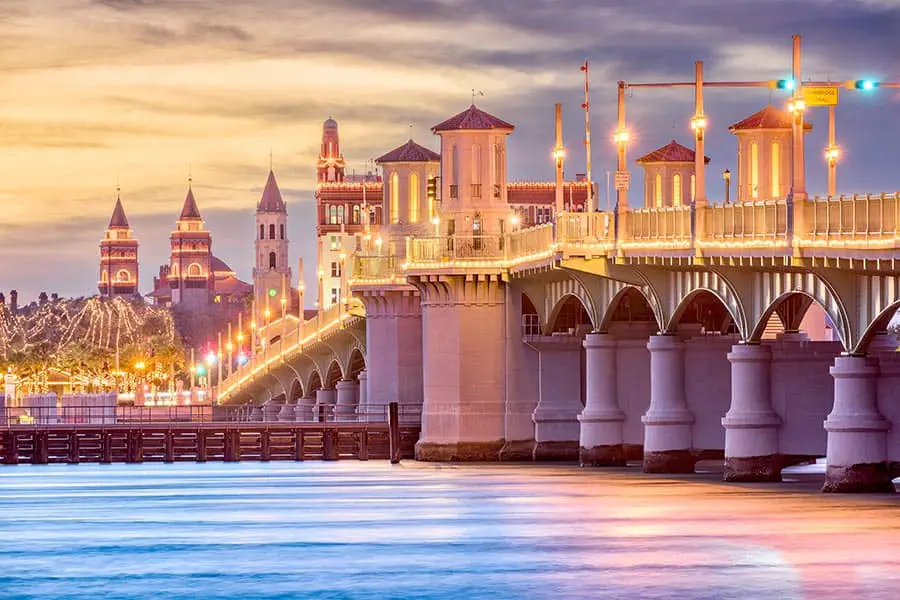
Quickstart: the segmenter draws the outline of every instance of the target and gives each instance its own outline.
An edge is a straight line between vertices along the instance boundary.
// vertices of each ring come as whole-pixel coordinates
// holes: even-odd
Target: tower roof
[[[513,130],[514,126],[478,108],[473,103],[469,108],[433,127],[431,131],[436,132],[456,130],[477,130],[500,129]]]
[[[323,125],[323,129],[337,129],[338,125],[336,121],[331,117],[330,117],[324,121]]]
[[[441,158],[439,154],[409,139],[406,143],[398,147],[375,159],[375,163],[408,162],[439,162]]]
[[[770,104],[762,109],[742,120],[730,126],[729,131],[733,132],[760,129],[786,129],[788,130],[792,128],[792,118],[789,112],[778,109]],[[804,121],[804,130],[811,130],[813,126],[809,123]]]
[[[691,163],[695,161],[696,154],[695,151],[680,144],[673,139],[671,142],[637,159],[636,162],[640,164],[663,163],[668,162]],[[706,165],[710,162],[710,157],[704,157]]]
[[[257,207],[257,212],[285,212],[285,205],[277,183],[275,178],[274,171],[270,170],[267,181],[260,200]]]
[[[186,196],[179,220],[201,220],[201,216],[194,196],[190,185]]]
[[[110,229],[129,229],[130,227],[119,196],[117,193],[116,203],[108,227]]]

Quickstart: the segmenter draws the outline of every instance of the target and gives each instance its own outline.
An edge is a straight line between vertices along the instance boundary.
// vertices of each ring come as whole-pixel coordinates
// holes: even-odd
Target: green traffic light
[[[784,79],[780,80],[777,80],[775,86],[777,89],[781,89],[785,90],[792,91],[796,88],[796,83],[794,79]]]
[[[856,89],[864,91],[871,91],[878,87],[879,83],[873,80],[858,80],[855,85]]]

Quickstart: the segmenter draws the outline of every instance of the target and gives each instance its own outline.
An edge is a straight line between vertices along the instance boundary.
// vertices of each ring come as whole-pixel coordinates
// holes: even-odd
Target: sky
[[[479,106],[517,126],[509,141],[509,172],[513,180],[552,179],[553,103],[562,102],[568,176],[584,170],[581,61],[590,60],[594,176],[605,204],[606,172],[615,168],[611,136],[615,123],[616,81],[690,81],[695,60],[704,60],[706,80],[768,80],[790,75],[791,34],[802,33],[804,79],[840,81],[865,77],[900,82],[900,0],[443,0],[1,0],[0,5],[0,292],[18,289],[22,304],[43,291],[73,297],[96,294],[98,245],[112,211],[118,182],[125,209],[140,244],[142,292],[150,292],[152,276],[168,258],[168,236],[184,201],[189,173],[200,209],[213,236],[213,251],[247,281],[252,267],[255,206],[265,182],[271,154],[277,178],[288,205],[292,263],[304,256],[310,288],[315,263],[314,168],[323,120],[332,115],[339,123],[343,151],[350,169],[362,173],[366,161],[401,144],[410,136],[437,150],[430,127],[467,107],[476,88]],[[839,192],[900,191],[900,95],[882,88],[873,93],[842,92],[836,126],[845,157],[839,172]],[[628,98],[633,205],[643,183],[633,159],[673,139],[691,145],[692,90],[635,90]],[[735,170],[736,142],[726,127],[771,102],[782,107],[786,99],[780,91],[714,89],[706,92],[710,200],[723,198],[722,170]],[[807,114],[815,129],[807,138],[808,191],[825,193],[826,114],[820,108]]]

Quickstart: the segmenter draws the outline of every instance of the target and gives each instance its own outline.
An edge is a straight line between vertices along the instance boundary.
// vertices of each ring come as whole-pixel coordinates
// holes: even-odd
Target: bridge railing
[[[389,280],[401,273],[401,267],[404,261],[404,257],[392,255],[356,255],[354,262],[355,264],[353,276],[354,280],[365,281],[378,281]]]
[[[453,263],[482,263],[486,261],[501,259],[505,257],[505,236],[493,235],[452,235],[448,236],[433,236],[411,237],[407,239],[407,262],[411,265],[423,265]]]
[[[702,245],[713,246],[722,243],[739,243],[743,245],[752,245],[756,242],[767,245],[782,243],[786,245],[788,236],[788,204],[784,199],[754,202],[744,202],[721,205],[710,205],[697,210],[700,223],[697,242]]]
[[[892,194],[862,195],[831,197],[815,197],[804,203],[805,213],[806,239],[813,243],[830,243],[877,241],[887,239],[893,240],[900,231],[898,224],[900,217],[900,200],[897,193]]]
[[[510,259],[520,259],[550,252],[554,241],[553,223],[544,224],[518,230],[508,234],[506,257]]]
[[[672,243],[682,245],[690,245],[693,235],[691,210],[690,206],[643,208],[629,211],[624,219],[624,230],[620,230],[620,240],[632,246],[647,242],[664,243]]]
[[[556,219],[555,242],[562,246],[611,246],[614,240],[613,214],[604,212],[595,212],[589,213],[570,212],[559,214]]]

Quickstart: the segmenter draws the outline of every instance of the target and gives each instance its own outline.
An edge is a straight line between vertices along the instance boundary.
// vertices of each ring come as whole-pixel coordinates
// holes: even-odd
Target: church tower
[[[138,242],[134,237],[123,208],[118,188],[116,203],[104,237],[100,244],[100,273],[98,287],[101,297],[107,298],[122,297],[131,297],[138,294]]]
[[[288,260],[287,211],[273,172],[270,168],[266,184],[256,210],[255,254],[256,258],[253,274],[253,284],[255,304],[257,314],[253,316],[261,323],[266,323],[265,310],[270,309],[270,320],[281,318],[282,300],[285,304],[285,311],[291,311],[291,289],[292,273]]]
[[[203,221],[193,193],[190,178],[189,187],[180,216],[176,224],[176,228],[170,235],[171,254],[168,279],[171,290],[171,300],[173,305],[184,304],[191,306],[205,306],[210,303],[213,278],[210,268],[211,258],[211,234],[203,228]]]
[[[320,153],[317,164],[317,181],[321,183],[340,182],[344,181],[344,173],[346,164],[340,150],[340,146],[337,122],[330,117],[324,122]]]

